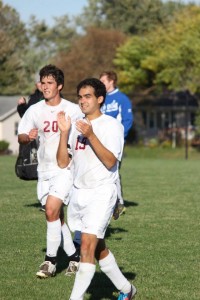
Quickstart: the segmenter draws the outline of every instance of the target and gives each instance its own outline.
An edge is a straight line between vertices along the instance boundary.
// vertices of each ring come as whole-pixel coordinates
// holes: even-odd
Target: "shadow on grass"
[[[124,229],[119,227],[112,228],[112,227],[113,226],[109,225],[106,231],[105,238],[106,239],[112,236],[112,237],[114,240],[122,240],[122,238],[116,237],[117,238],[113,237],[113,234],[114,235],[118,233],[123,233],[128,231]],[[113,222],[115,222],[114,220]],[[117,220],[116,221],[117,223]]]
[[[57,264],[56,273],[60,273],[68,267],[69,263],[69,259],[67,255],[63,249],[64,248],[59,247],[57,255],[57,260],[58,258]]]
[[[106,275],[100,271],[99,271],[95,273],[95,274],[87,292],[87,294],[90,294],[90,300],[98,300],[105,299],[116,300],[117,296],[116,296],[118,292],[115,287]],[[58,251],[58,260],[57,269],[56,274],[63,272],[68,266],[69,262],[69,260],[63,249],[60,247]],[[134,273],[127,272],[123,272],[123,267],[119,266],[122,271],[124,275],[129,281],[133,281],[136,277],[136,274]]]
[[[124,200],[124,204],[126,208],[129,207],[133,206],[137,206],[140,205],[136,202],[132,201]],[[23,205],[26,207],[32,207],[39,208],[41,205],[39,201],[37,199],[35,203],[27,204]]]
[[[110,280],[104,273],[100,272],[96,272],[91,283],[87,292],[87,294],[90,294],[90,300],[98,300],[105,299],[116,300],[117,296],[118,296],[118,292],[115,287]],[[134,273],[127,272],[123,272],[123,275],[130,281],[134,280],[136,278],[136,274]],[[121,266],[120,269],[122,269]]]
[[[57,262],[56,273],[60,273],[68,267],[69,263],[69,259],[67,255],[63,249],[62,247],[59,247],[57,255]],[[44,253],[44,257],[46,253],[46,248],[43,248],[42,251]]]
[[[69,263],[69,258],[63,249],[61,245],[58,250],[57,257],[57,268],[56,273],[60,273],[68,267]],[[115,235],[118,233],[122,233],[127,232],[127,230],[117,227],[119,228],[112,228],[109,224],[109,226],[107,229],[105,237],[106,240],[110,237],[112,236],[112,239],[119,241],[123,239],[122,238]],[[43,248],[42,251],[45,255],[46,251],[46,248]]]
[[[124,204],[126,208],[133,206],[137,206],[140,205],[136,202],[132,201],[124,200]]]
[[[41,206],[40,202],[36,200],[37,202],[36,203],[26,204],[23,206],[27,207],[31,207],[40,208]]]

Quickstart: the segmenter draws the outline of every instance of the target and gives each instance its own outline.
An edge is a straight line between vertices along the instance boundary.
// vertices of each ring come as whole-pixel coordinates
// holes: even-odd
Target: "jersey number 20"
[[[44,128],[44,132],[52,132],[50,131],[54,132],[58,132],[58,126],[57,121],[53,121],[51,125],[51,122],[49,121],[44,121],[45,126]]]

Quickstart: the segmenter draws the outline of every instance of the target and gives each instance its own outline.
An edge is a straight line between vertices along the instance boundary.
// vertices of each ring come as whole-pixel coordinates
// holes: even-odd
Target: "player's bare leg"
[[[41,264],[40,269],[36,274],[39,278],[45,278],[54,276],[56,272],[57,254],[58,249],[61,243],[61,232],[63,235],[64,249],[69,258],[73,262],[73,272],[77,271],[79,258],[79,254],[76,250],[72,239],[71,234],[67,226],[64,222],[63,202],[59,199],[51,195],[49,195],[47,199],[45,212],[46,216],[47,224],[47,248],[46,252],[45,261]],[[76,264],[74,267],[74,263]],[[71,272],[71,267],[70,270]]]
[[[130,283],[124,276],[120,270],[118,266],[112,253],[108,249],[105,244],[104,239],[97,239],[96,235],[88,234],[82,234],[81,251],[81,260],[79,269],[76,276],[72,292],[70,298],[72,300],[83,299],[85,293],[87,289],[90,284],[95,272],[96,267],[95,264],[95,256],[98,261],[99,259],[99,264],[101,269],[110,279],[116,287],[121,293],[122,296],[127,294],[131,295],[131,299],[135,296],[136,290],[134,286],[130,284]]]

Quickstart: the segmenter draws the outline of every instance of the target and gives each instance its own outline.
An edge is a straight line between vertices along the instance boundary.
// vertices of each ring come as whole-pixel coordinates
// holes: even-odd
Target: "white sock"
[[[122,194],[122,190],[120,178],[119,176],[116,182],[117,190],[117,197],[120,203],[120,204],[124,205],[124,202]]]
[[[59,218],[58,220],[51,222],[47,221],[47,248],[46,255],[51,257],[55,257],[57,256],[57,252],[61,242],[61,223]]]
[[[72,292],[70,298],[70,300],[82,300],[84,299],[84,295],[86,291],[90,284],[95,272],[96,267],[94,264],[88,263],[83,263],[81,262],[79,266],[78,272],[76,273],[75,280]]]
[[[70,256],[74,254],[76,250],[76,249],[73,242],[72,238],[71,233],[66,223],[64,223],[61,227],[62,234],[63,238],[63,248],[67,255]]]
[[[110,250],[108,256],[101,260],[99,260],[99,264],[100,268],[109,278],[118,290],[123,292],[124,293],[129,293],[131,289],[131,285],[127,279],[125,277],[120,270],[112,253],[111,254]]]

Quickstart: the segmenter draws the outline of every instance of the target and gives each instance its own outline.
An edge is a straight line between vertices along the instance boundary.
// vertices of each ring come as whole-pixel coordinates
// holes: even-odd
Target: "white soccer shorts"
[[[77,230],[82,232],[96,235],[100,239],[104,238],[105,233],[113,213],[114,208],[116,203],[117,195],[117,189],[116,184],[108,184],[92,189],[76,189],[74,186],[70,194],[70,199],[67,212],[68,222],[71,231],[75,231]]]
[[[49,178],[44,180],[40,179],[38,181],[37,188],[37,192],[38,198],[42,205],[45,205],[48,195],[51,195],[63,201],[64,204],[67,205],[69,201],[69,193],[72,187],[73,181],[72,175],[70,170],[66,168],[65,169],[61,169],[56,172],[49,172]]]

